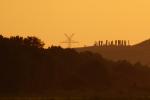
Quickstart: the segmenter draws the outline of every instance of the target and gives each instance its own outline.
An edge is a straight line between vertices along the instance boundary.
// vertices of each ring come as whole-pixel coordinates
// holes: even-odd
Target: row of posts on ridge
[[[130,41],[128,40],[113,40],[115,41],[111,40],[113,41],[105,40],[107,41],[95,41],[94,46],[130,46]]]

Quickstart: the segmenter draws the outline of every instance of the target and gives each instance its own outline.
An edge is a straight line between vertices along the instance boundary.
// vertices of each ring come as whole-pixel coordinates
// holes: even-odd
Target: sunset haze
[[[80,42],[73,46],[77,46],[92,45],[95,40],[112,40],[119,39],[130,40],[132,44],[134,44],[144,40],[150,38],[150,0],[0,0],[0,33],[6,36],[18,35],[23,36],[33,35],[38,37],[45,42],[47,46],[54,44],[54,45],[58,45],[67,46],[64,44],[59,43],[66,39],[64,33],[70,34],[75,33],[74,40]]]

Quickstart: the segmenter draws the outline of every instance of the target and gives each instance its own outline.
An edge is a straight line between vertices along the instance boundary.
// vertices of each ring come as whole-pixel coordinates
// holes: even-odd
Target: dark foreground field
[[[104,97],[106,98],[102,97],[95,96],[93,97],[1,97],[0,100],[150,100],[150,97]]]
[[[29,37],[25,38],[17,36],[8,38],[0,36],[0,94],[1,100],[119,100],[117,99],[124,100],[144,100],[149,99],[150,93],[150,67],[143,65],[139,62],[132,64],[126,60],[122,60],[114,61],[106,59],[99,54],[90,52],[89,51],[79,52],[73,49],[65,49],[58,47],[53,46],[48,48],[43,48],[44,44],[41,40],[35,37]]]

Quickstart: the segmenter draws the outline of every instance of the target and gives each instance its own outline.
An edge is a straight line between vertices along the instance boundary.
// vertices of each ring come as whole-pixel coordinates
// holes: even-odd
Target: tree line
[[[130,64],[128,61],[122,60],[114,62],[115,61],[108,60],[102,57],[101,55],[87,51],[83,52],[78,52],[73,49],[64,49],[60,47],[54,46],[47,48],[43,48],[44,44],[41,40],[36,37],[29,36],[25,38],[19,36],[5,37],[0,34],[0,95],[54,95],[63,94],[65,95],[70,93],[70,95],[81,94],[86,94],[99,93],[102,95],[111,95],[112,91],[116,95],[131,94],[138,93],[136,94],[148,95],[150,88],[150,68],[139,63],[134,64]]]

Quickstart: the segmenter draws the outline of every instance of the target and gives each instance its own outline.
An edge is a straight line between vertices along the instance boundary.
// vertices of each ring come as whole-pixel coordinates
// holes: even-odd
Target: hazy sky
[[[60,44],[64,39],[65,41],[64,32],[69,34],[74,33],[76,34],[74,38],[75,40],[81,42],[75,45],[76,46],[90,45],[96,40],[103,40],[124,39],[131,40],[132,43],[136,43],[145,39],[150,38],[150,0],[0,0],[0,30],[1,34],[9,36],[12,35],[34,35],[40,38],[45,41],[47,45],[54,44]]]

